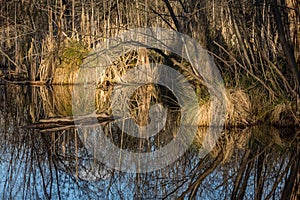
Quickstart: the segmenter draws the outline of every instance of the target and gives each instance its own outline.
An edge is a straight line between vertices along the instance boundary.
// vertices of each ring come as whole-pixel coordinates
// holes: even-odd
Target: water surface
[[[198,155],[199,144],[195,141],[186,153],[172,164],[163,169],[152,172],[139,174],[120,172],[107,167],[97,159],[86,147],[77,127],[63,128],[54,130],[28,128],[27,126],[42,119],[53,117],[71,115],[71,90],[69,86],[37,87],[32,87],[24,85],[0,85],[0,198],[5,199],[173,199],[177,198],[190,199],[279,199],[287,197],[298,189],[296,183],[299,179],[299,138],[295,137],[297,131],[291,128],[279,129],[268,126],[258,126],[241,129],[223,130],[224,134],[213,151],[202,158]],[[123,144],[122,148],[135,152],[152,151],[159,148],[172,139],[170,135],[162,134],[152,140],[136,141],[129,137],[120,134],[120,130],[115,130],[113,123],[107,123],[105,127],[108,138],[117,145]],[[205,132],[205,128],[198,130]]]

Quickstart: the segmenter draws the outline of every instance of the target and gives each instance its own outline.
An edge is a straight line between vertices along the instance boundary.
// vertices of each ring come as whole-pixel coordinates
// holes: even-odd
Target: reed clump
[[[283,96],[277,97],[258,87],[256,87],[249,90],[248,91],[250,99],[252,106],[252,118],[254,124],[268,124],[274,126],[280,127],[295,126],[299,126],[300,118],[300,114],[299,101],[290,99],[292,98],[287,98]]]
[[[73,84],[75,81],[76,76],[81,65],[83,61],[87,56],[90,50],[85,44],[74,39],[66,38],[58,52],[59,64],[55,66],[53,78],[53,84]]]
[[[226,106],[225,127],[244,127],[252,124],[253,120],[251,115],[251,111],[252,107],[248,94],[244,91],[242,89],[238,88],[239,89],[228,89],[225,96],[226,104]],[[209,100],[201,105],[200,106],[198,113],[197,113],[199,121],[199,126],[211,126],[211,123],[210,125],[212,119],[213,113],[211,113],[211,104]]]
[[[228,126],[236,126],[234,127],[246,126],[251,125],[253,120],[251,115],[252,109],[252,105],[250,101],[249,95],[244,91],[241,89],[229,89],[226,93],[226,108],[227,112],[225,125]]]
[[[118,84],[120,84],[121,77],[130,69],[137,65],[137,56],[135,52],[131,52],[127,54],[122,56],[111,65],[107,66],[104,72],[100,78],[99,76],[99,82],[97,86],[96,95],[96,103],[97,111],[100,112],[104,112],[112,114],[111,113],[111,98],[114,88],[118,86]]]
[[[50,80],[54,78],[53,77],[55,66],[57,66],[59,62],[57,55],[58,46],[57,43],[52,37],[48,36],[43,40],[41,47],[41,60],[40,65],[38,71],[38,76],[41,82],[42,81],[52,81]]]
[[[288,101],[286,102],[279,103],[273,107],[269,114],[269,122],[271,125],[283,127],[288,126],[299,126],[300,118],[300,116],[294,108],[293,110],[293,106],[292,102]]]

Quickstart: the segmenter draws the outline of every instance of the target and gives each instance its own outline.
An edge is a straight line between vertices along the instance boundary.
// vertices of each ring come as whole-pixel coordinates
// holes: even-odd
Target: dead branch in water
[[[64,130],[77,127],[80,126],[85,127],[83,126],[103,125],[109,122],[119,119],[121,117],[109,116],[104,113],[96,114],[98,113],[94,113],[90,114],[81,116],[71,116],[55,118],[43,119],[39,120],[39,121],[23,127],[24,128],[34,129],[38,129],[42,132],[46,132]]]

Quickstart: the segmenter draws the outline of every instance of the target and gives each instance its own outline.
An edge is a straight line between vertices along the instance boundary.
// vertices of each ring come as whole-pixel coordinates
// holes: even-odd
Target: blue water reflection
[[[27,125],[60,111],[60,115],[67,113],[66,105],[65,110],[54,101],[50,99],[45,100],[45,93],[53,95],[54,88],[31,87],[14,85],[0,85],[0,198],[5,199],[171,199],[180,198],[187,199],[191,197],[197,199],[280,199],[289,189],[292,194],[296,186],[289,186],[285,180],[294,181],[292,175],[299,172],[299,138],[294,137],[296,130],[292,129],[279,130],[271,127],[260,126],[244,129],[226,130],[215,150],[203,158],[199,157],[196,144],[192,145],[187,153],[175,162],[167,167],[157,171],[139,174],[119,172],[108,168],[97,160],[85,147],[76,128],[69,128],[56,131],[45,131],[41,129],[26,128]],[[120,142],[119,137],[113,136],[116,132],[109,136],[116,143]],[[69,93],[68,88],[60,89]],[[52,113],[48,110],[52,105]]]

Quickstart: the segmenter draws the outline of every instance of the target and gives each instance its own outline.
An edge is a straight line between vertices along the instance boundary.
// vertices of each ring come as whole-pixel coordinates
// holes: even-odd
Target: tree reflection
[[[0,99],[2,103],[0,107],[0,191],[1,199],[153,199],[281,199],[296,199],[299,194],[299,131],[290,129],[280,130],[267,126],[261,126],[244,129],[226,130],[219,142],[211,153],[200,159],[198,153],[198,146],[197,141],[192,145],[186,154],[168,167],[149,173],[143,173],[137,174],[120,172],[108,168],[97,160],[92,153],[88,152],[78,134],[78,130],[73,128],[55,131],[46,131],[24,128],[31,121],[33,115],[37,120],[46,114],[38,100],[42,101],[41,92],[44,88],[30,88],[23,86],[7,85],[9,86],[0,86]],[[118,144],[122,138],[112,131],[107,137],[111,137],[112,141]],[[124,140],[130,145],[140,145],[129,140]],[[160,147],[156,142],[155,149]],[[113,126],[109,122],[106,127]],[[114,130],[107,127],[107,131]],[[32,106],[36,107],[33,112]],[[200,132],[205,130],[199,129]]]
[[[209,199],[276,199],[280,198],[285,199],[297,199],[297,195],[299,176],[299,150],[298,139],[295,137],[283,142],[281,147],[275,143],[274,138],[270,137],[267,141],[262,141],[260,134],[268,135],[271,131],[275,131],[271,134],[282,134],[286,135],[288,133],[267,127],[256,127],[240,132],[230,131],[224,134],[225,142],[219,146],[217,155],[213,161],[210,155],[200,161],[197,168],[193,174],[194,180],[191,179],[186,190],[181,194],[180,198],[188,197],[190,199],[198,197]],[[247,145],[239,149],[236,147],[229,159],[223,160],[226,153],[226,147],[228,144],[228,138],[242,135],[249,134],[252,136],[247,141]],[[238,143],[233,144],[238,146]],[[268,128],[269,130],[263,129]]]

